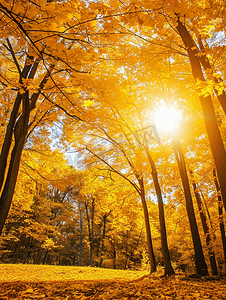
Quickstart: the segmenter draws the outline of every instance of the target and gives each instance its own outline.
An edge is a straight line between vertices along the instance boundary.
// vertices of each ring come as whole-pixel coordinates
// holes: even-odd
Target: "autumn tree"
[[[110,10],[108,6],[92,3],[72,1],[62,2],[42,0],[38,3],[29,1],[4,1],[0,4],[1,22],[1,58],[5,65],[1,69],[1,87],[4,91],[1,100],[7,108],[8,115],[4,124],[5,130],[3,137],[0,161],[1,170],[0,185],[2,191],[0,204],[1,208],[0,222],[0,231],[1,231],[8,213],[13,195],[20,163],[21,154],[25,144],[29,139],[35,127],[47,119],[52,117],[56,122],[62,112],[74,122],[83,119],[79,115],[84,105],[92,99],[92,87],[97,85],[90,73],[96,62],[100,62],[99,54],[104,56],[106,47],[101,45],[101,41],[96,19],[98,12]],[[104,18],[99,27],[104,26]],[[82,91],[83,96],[79,99]]]
[[[185,195],[187,212],[189,220],[192,236],[195,254],[195,262],[196,266],[197,274],[206,276],[208,273],[207,266],[205,260],[198,228],[196,219],[194,211],[193,203],[188,176],[184,157],[181,146],[178,141],[174,141],[173,144],[175,154],[183,185]]]
[[[137,5],[144,10],[148,9],[152,21],[148,20],[147,16],[137,13],[137,23],[141,30],[141,34],[133,30],[135,36],[150,44],[150,49],[162,49],[163,47],[168,50],[169,59],[176,63],[180,61],[179,55],[185,57],[184,66],[189,64],[194,84],[199,90],[198,95],[202,107],[205,124],[210,143],[211,149],[216,167],[223,200],[225,206],[226,193],[225,184],[226,180],[225,169],[226,159],[224,146],[221,133],[218,127],[217,121],[213,104],[213,97],[217,97],[225,113],[225,107],[224,72],[220,64],[214,65],[212,61],[219,56],[218,44],[213,38],[210,42],[208,39],[212,35],[218,35],[224,27],[219,16],[216,2],[203,4],[198,1],[193,2],[187,1],[182,5],[177,1],[171,1],[167,3],[163,1],[152,2],[147,4],[139,1],[135,4],[131,3],[129,6],[131,10],[138,10]],[[131,33],[131,21],[128,19],[124,21],[126,25],[126,30]],[[146,38],[147,34],[153,33],[154,38]],[[224,15],[224,8],[219,15]],[[145,33],[142,39],[142,29]],[[205,9],[205,14],[202,13]],[[151,21],[151,26],[148,25]]]
[[[73,213],[70,197],[71,189],[71,169],[67,164],[62,154],[57,151],[48,151],[53,155],[47,156],[47,152],[41,153],[32,152],[26,149],[23,154],[19,175],[20,180],[12,204],[8,219],[4,228],[1,240],[3,241],[2,253],[4,253],[1,258],[2,261],[12,260],[12,262],[35,263],[50,263],[54,255],[54,250],[59,247],[58,242],[61,231],[62,224],[68,222]],[[59,174],[57,167],[61,169]]]
[[[200,194],[198,191],[197,185],[195,181],[193,173],[191,169],[190,172],[189,172],[191,176],[192,184],[199,211],[199,213],[201,220],[204,233],[206,237],[206,242],[209,254],[211,269],[213,275],[218,275],[218,273],[215,255],[213,248],[212,250],[212,245],[210,231],[209,226],[207,222],[207,217],[205,211],[204,205],[201,198]]]
[[[134,128],[134,123],[130,128],[128,123],[132,123],[131,121],[139,122],[136,119],[136,105],[134,104],[133,106],[129,103],[134,114],[134,120],[126,118],[127,107],[120,103],[117,108],[109,99],[105,108],[101,106],[101,109],[105,111],[104,114],[100,109],[100,114],[98,114],[98,119],[96,119],[96,114],[93,108],[87,110],[87,114],[89,118],[89,123],[87,122],[84,142],[80,139],[81,131],[84,132],[85,126],[79,126],[76,130],[76,134],[80,133],[75,140],[75,134],[72,135],[77,145],[81,145],[81,152],[84,144],[84,151],[88,150],[95,160],[95,158],[101,162],[105,163],[110,172],[116,172],[130,182],[129,177],[128,180],[120,169],[131,169],[133,173],[132,173],[138,181],[142,192],[144,187],[140,177],[139,172],[144,172],[147,177],[151,175],[149,173],[150,164],[147,159],[148,150],[146,155],[143,148],[144,144],[140,143],[136,134],[136,130],[132,131],[132,127]],[[165,267],[166,274],[171,275],[173,271],[169,258],[169,251],[165,245],[168,241],[164,240],[166,232],[164,229],[164,213],[161,216],[161,226]],[[111,121],[111,130],[108,129],[109,124],[107,124],[105,120]],[[150,173],[157,171],[151,164],[152,169]],[[145,212],[145,218],[148,213],[144,206]],[[72,133],[66,130],[67,134],[71,135]],[[163,203],[161,202],[160,208],[162,209]],[[143,205],[145,204],[143,198],[142,198]],[[100,106],[102,101],[98,101]],[[139,165],[142,161],[143,166]],[[128,101],[124,103],[128,105]],[[139,196],[143,197],[143,193]],[[88,165],[91,162],[87,161]],[[155,189],[156,187],[156,181],[155,183]]]

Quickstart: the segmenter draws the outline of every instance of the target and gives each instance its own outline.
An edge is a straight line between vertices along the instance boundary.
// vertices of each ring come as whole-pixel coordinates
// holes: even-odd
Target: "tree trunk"
[[[154,254],[152,241],[151,234],[149,217],[147,205],[145,197],[145,192],[144,187],[143,178],[140,178],[139,181],[140,186],[141,190],[140,196],[144,212],[145,223],[147,239],[148,249],[150,264],[151,269],[150,272],[152,273],[156,271],[156,263]]]
[[[45,250],[43,249],[45,248],[41,248],[40,246],[40,248],[37,255],[37,259],[35,264],[41,264],[43,254]]]
[[[89,237],[90,251],[90,265],[92,268],[93,264],[93,234],[94,218],[94,204],[95,200],[93,199],[92,199],[91,216],[91,217],[89,216],[88,205],[88,201],[84,203],[86,210],[87,221]]]
[[[129,236],[129,232],[127,229],[125,237],[125,242],[126,242],[123,250],[124,250],[125,259],[124,270],[126,270],[128,266],[128,256],[129,258],[128,249],[128,244]]]
[[[216,175],[216,172],[214,168],[213,170],[213,174],[215,185],[217,190],[218,198],[218,207],[219,221],[219,225],[221,234],[222,246],[223,244],[224,261],[226,264],[226,240],[225,229],[223,215],[223,205],[221,196],[220,191],[220,189]]]
[[[90,257],[91,255],[90,264],[92,268],[93,265],[93,260],[94,244],[94,216],[95,204],[95,200],[93,197],[92,201],[91,214],[91,250]]]
[[[204,256],[200,238],[197,224],[195,216],[194,210],[191,193],[190,186],[187,173],[184,157],[179,141],[173,141],[173,145],[174,151],[179,169],[184,191],[186,203],[186,208],[190,225],[195,255],[195,263],[197,274],[200,275],[204,276],[208,275],[208,272]]]
[[[160,224],[161,240],[162,252],[163,256],[165,271],[165,275],[171,275],[175,274],[174,270],[171,264],[170,256],[168,246],[166,228],[164,212],[164,207],[162,195],[161,190],[158,179],[158,176],[154,161],[153,160],[150,154],[150,153],[147,142],[145,137],[145,150],[148,157],[148,159],[152,169],[152,176],[154,184],[155,190],[157,196],[159,212],[159,220]]]
[[[15,250],[13,259],[13,263],[16,264],[18,263],[18,258],[20,251],[22,239],[20,237],[20,239],[17,245]]]
[[[29,101],[28,90],[23,96],[23,112],[16,124],[16,126],[14,130],[15,142],[11,156],[9,168],[7,175],[6,181],[1,195],[0,202],[0,235],[1,235],[3,227],[5,223],[11,204],[15,188],[17,177],[19,170],[20,161],[27,134],[28,130],[29,114]]]
[[[47,261],[48,255],[48,249],[45,249],[44,252],[45,252],[43,258],[42,264],[45,265]]]
[[[106,224],[107,216],[109,215],[104,215],[103,218],[103,234],[102,239],[101,252],[100,267],[101,269],[103,266],[104,248],[104,244],[106,232]]]
[[[198,208],[200,217],[202,224],[203,229],[206,240],[207,247],[209,256],[212,274],[213,275],[218,275],[217,265],[216,263],[215,254],[212,248],[211,238],[209,228],[207,221],[206,215],[205,213],[203,204],[199,193],[197,187],[192,170],[190,170],[190,172],[192,179],[192,183],[194,191],[195,196],[197,203]]]
[[[2,190],[7,163],[7,161],[12,143],[14,128],[18,114],[22,99],[23,99],[23,95],[18,92],[16,98],[14,102],[14,105],[10,115],[10,118],[8,123],[6,132],[3,144],[1,151],[0,160],[0,190]],[[19,82],[21,84],[23,84],[23,79],[25,79],[28,75],[29,71],[31,70],[34,59],[35,58],[28,55],[23,68],[20,75]],[[14,59],[15,64],[15,58],[15,54],[8,38],[7,37],[7,42],[12,56]]]
[[[83,238],[83,226],[82,213],[80,205],[80,204],[79,202],[79,206],[80,220],[80,240],[79,255],[79,260],[78,265],[81,266],[82,254]]]
[[[31,237],[28,237],[27,241],[25,245],[24,253],[23,257],[24,255],[23,262],[25,264],[26,264],[28,260],[28,254],[30,246],[31,241]],[[25,240],[26,242],[26,239]]]
[[[207,97],[199,96],[203,112],[206,129],[210,144],[211,149],[213,156],[217,172],[221,194],[225,209],[226,211],[226,155],[224,146],[222,138],[218,127],[214,109],[211,96],[209,94]],[[195,80],[205,81],[201,66],[199,57],[197,56],[198,52],[195,44],[192,38],[184,24],[178,19],[178,26],[176,27],[181,38],[187,50],[190,61],[193,76]]]
[[[113,251],[113,269],[116,269],[117,267],[117,253],[115,248],[113,244],[112,243]]]
[[[50,65],[49,69],[40,83],[38,92],[32,94],[31,98],[29,100],[29,91],[27,90],[22,94],[18,93],[16,97],[9,121],[0,156],[0,190],[2,190],[0,201],[0,235],[1,235],[11,204],[14,192],[20,165],[21,156],[26,139],[28,131],[29,116],[31,111],[33,110],[42,90],[47,82],[54,67],[54,65]],[[33,79],[36,73],[39,64],[41,60],[41,57],[35,59],[31,56],[27,54],[27,55],[24,67],[19,73],[19,83],[23,85],[23,79],[28,78]],[[15,64],[19,66],[14,52],[9,40],[7,39],[9,50],[12,55]],[[9,155],[13,141],[13,135],[14,134],[15,141],[10,158],[9,160]],[[22,113],[17,121],[19,111],[21,107],[21,101],[22,103]],[[10,162],[6,177],[5,176],[8,159]]]

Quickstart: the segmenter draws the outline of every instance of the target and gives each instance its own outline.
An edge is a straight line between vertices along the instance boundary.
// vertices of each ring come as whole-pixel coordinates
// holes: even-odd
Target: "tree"
[[[197,274],[204,276],[208,275],[208,272],[204,256],[200,238],[197,224],[195,216],[194,211],[191,193],[190,188],[186,167],[182,150],[179,141],[174,141],[173,144],[175,154],[183,185],[185,195],[187,212],[189,220],[192,235],[193,243],[195,254],[195,261]]]
[[[92,13],[95,4],[87,6],[86,2],[76,3],[73,8],[71,1],[64,2],[44,1],[37,2],[25,1],[4,1],[0,4],[1,24],[2,29],[0,36],[2,42],[1,53],[1,58],[5,65],[1,70],[1,88],[6,91],[4,102],[8,108],[7,128],[5,132],[1,150],[0,163],[1,172],[0,177],[1,198],[0,203],[0,232],[2,231],[11,203],[16,183],[22,152],[26,142],[30,142],[29,138],[34,129],[34,125],[40,125],[48,115],[56,122],[62,111],[75,122],[81,119],[76,115],[85,102],[78,99],[81,90],[86,91],[90,98],[90,87],[88,82],[93,83],[92,79],[87,75],[97,57],[97,48],[95,44],[98,40],[93,35],[96,23],[94,19],[97,13]],[[78,57],[75,62],[74,56]]]
[[[221,195],[219,194],[220,190],[220,188],[217,180],[216,173],[215,169],[213,169],[213,173],[214,181],[218,194],[218,207],[219,221],[219,225],[221,234],[221,238],[223,247],[224,258],[224,262],[226,262],[226,241],[225,228],[223,216],[223,211]]]
[[[27,150],[23,153],[21,168],[19,174],[19,179],[18,187],[15,193],[8,219],[4,228],[2,236],[3,245],[2,250],[3,254],[0,260],[5,261],[28,263],[51,263],[54,257],[54,253],[59,246],[58,242],[62,234],[62,224],[67,223],[73,214],[73,210],[71,204],[71,170],[62,155],[56,151],[52,151],[41,153],[31,152]],[[60,174],[55,168],[60,167]]]
[[[171,264],[169,250],[168,246],[166,228],[164,210],[162,195],[158,178],[157,172],[154,161],[153,160],[150,153],[146,136],[144,136],[145,142],[145,149],[152,171],[152,175],[155,189],[158,201],[159,213],[160,228],[161,236],[161,241],[163,257],[164,261],[165,271],[165,275],[171,275],[175,274],[174,270]]]
[[[217,7],[217,2],[205,3],[187,1],[182,5],[178,2],[172,1],[166,2],[161,0],[147,3],[140,1],[136,3],[129,3],[127,7],[131,12],[135,12],[135,14],[123,19],[123,30],[129,34],[133,34],[135,38],[140,39],[141,46],[146,43],[152,59],[158,50],[164,62],[170,61],[166,65],[170,65],[171,73],[170,78],[174,77],[187,82],[187,75],[177,69],[179,64],[190,68],[194,83],[193,87],[198,89],[198,95],[202,107],[206,130],[210,143],[211,149],[216,167],[223,200],[225,207],[226,183],[225,171],[226,161],[225,151],[221,133],[218,126],[212,99],[212,95],[217,97],[225,113],[226,96],[224,89],[224,71],[220,63],[212,64],[215,58],[217,62],[221,56],[216,38],[224,28]],[[222,9],[220,15],[223,16],[226,10]],[[180,87],[178,87],[178,92],[182,93]],[[214,35],[210,42],[208,38]],[[191,103],[190,99],[187,104]],[[135,18],[137,19],[135,24]],[[175,71],[178,71],[177,75]]]
[[[143,206],[144,212],[146,231],[147,235],[147,239],[151,268],[151,272],[154,272],[156,270],[156,266],[153,249],[150,228],[148,211],[145,196],[144,178],[143,178],[141,166],[139,160],[139,151],[132,162],[133,157],[128,156],[131,151],[131,143],[128,139],[128,137],[121,128],[120,132],[124,135],[126,146],[121,143],[117,142],[117,135],[115,136],[109,132],[105,131],[105,127],[101,127],[101,123],[96,125],[90,121],[92,127],[92,131],[89,135],[89,140],[85,140],[83,144],[87,145],[83,148],[82,140],[76,141],[82,146],[83,150],[88,151],[92,155],[95,160],[99,160],[106,165],[110,173],[115,173],[119,175],[129,182],[139,195]],[[117,163],[119,167],[126,168],[129,173],[132,169],[134,179],[130,180],[117,166]],[[118,128],[112,127],[113,131],[117,132]],[[107,142],[106,146],[101,146],[105,140]],[[117,159],[118,155],[122,155],[120,161]],[[116,120],[116,125],[117,123],[120,129],[120,123]],[[112,164],[116,159],[116,167]],[[105,147],[107,147],[109,151],[105,152]],[[100,140],[97,143],[96,138]],[[84,130],[85,126],[80,129]],[[104,155],[108,152],[108,156]],[[112,120],[112,126],[113,124],[113,118]],[[95,142],[92,142],[94,138]],[[115,155],[116,152],[117,158]]]
[[[204,206],[202,202],[201,197],[198,191],[197,185],[195,181],[193,172],[190,169],[191,180],[192,178],[192,184],[195,196],[196,199],[199,212],[205,237],[206,237],[206,242],[208,250],[211,268],[212,274],[214,275],[218,275],[217,265],[216,263],[215,254],[212,248],[212,243],[210,234],[210,230],[207,222],[207,218],[205,212]]]
[[[222,138],[218,127],[213,104],[210,94],[205,96],[199,95],[200,101],[202,106],[204,118],[205,120],[206,128],[210,143],[217,171],[221,189],[222,196],[224,203],[225,208],[226,206],[226,174],[225,170],[226,164],[226,157],[225,150]],[[196,50],[196,46],[184,24],[180,20],[178,17],[178,24],[177,29],[182,39],[188,53],[194,78],[197,81],[206,82],[202,71],[200,58],[198,57],[199,51]],[[223,100],[223,108],[224,106],[226,102],[226,98],[221,95],[220,96],[220,101]],[[200,50],[203,51],[203,49]]]

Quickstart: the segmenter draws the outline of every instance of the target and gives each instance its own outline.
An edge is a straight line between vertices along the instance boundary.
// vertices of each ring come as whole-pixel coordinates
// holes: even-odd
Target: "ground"
[[[166,278],[161,276],[158,272],[150,275],[146,272],[132,271],[114,270],[84,267],[36,266],[38,265],[20,265],[0,264],[0,300],[19,299],[79,299],[83,300],[90,299],[102,300],[115,299],[129,300],[152,299],[156,300],[159,299],[183,299],[187,300],[204,299],[216,299],[226,300],[226,277],[222,276],[214,277],[190,278],[179,275],[171,276]]]

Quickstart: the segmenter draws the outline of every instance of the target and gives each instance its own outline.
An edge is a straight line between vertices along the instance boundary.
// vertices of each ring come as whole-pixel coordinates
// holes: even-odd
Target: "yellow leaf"
[[[76,92],[80,92],[82,90],[81,86],[77,87],[76,87],[75,91],[76,89]]]
[[[197,293],[191,293],[192,297],[200,297],[200,295],[197,291]]]
[[[74,17],[79,20],[81,19],[81,14],[75,14]]]
[[[90,21],[89,23],[91,27],[95,27],[97,23],[97,20],[92,20],[94,21]]]
[[[95,104],[93,101],[89,100],[85,100],[83,106],[85,107],[94,106]]]
[[[94,99],[97,95],[94,91],[91,95]]]
[[[29,293],[33,293],[33,289],[32,288],[28,288],[27,290],[22,292],[21,294],[23,295]]]

